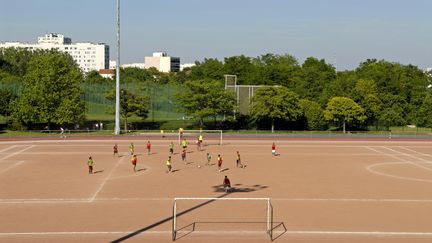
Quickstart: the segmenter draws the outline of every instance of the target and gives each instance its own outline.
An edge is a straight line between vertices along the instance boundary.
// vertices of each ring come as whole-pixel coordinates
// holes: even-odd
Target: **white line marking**
[[[399,157],[395,155],[383,152],[369,147],[365,147],[380,154],[382,154],[396,159],[402,162],[409,164],[411,164],[420,168],[432,171],[432,169],[431,168],[420,165],[417,163],[409,161],[402,159]],[[382,148],[384,148],[395,152],[403,155],[407,155],[406,154],[384,147]],[[422,160],[420,159],[422,158],[418,158],[414,156],[409,156],[418,159]],[[374,166],[372,165],[367,168]],[[428,163],[430,163],[429,161]],[[380,164],[382,164],[381,162]]]
[[[0,174],[4,173],[9,170],[25,162],[26,161],[19,161],[15,162],[12,162],[14,163],[5,169],[0,171]]]
[[[403,146],[399,146],[399,148],[412,152],[413,152],[415,153],[423,156],[432,157],[432,155],[423,153],[407,148]]]
[[[117,162],[110,172],[105,178],[93,195],[88,201],[91,202],[93,202],[98,194],[103,188],[105,184],[109,179],[120,163],[123,162],[124,158],[126,158],[126,155],[119,160]]]
[[[377,175],[394,178],[397,179],[408,180],[412,181],[425,182],[432,182],[432,179],[424,179],[408,177],[394,175],[382,172],[377,171],[373,169],[375,167],[388,165],[395,164],[407,164],[407,162],[394,162],[392,163],[380,163],[371,165],[367,167],[367,170],[372,173]]]
[[[399,154],[405,156],[406,156],[422,161],[427,164],[432,164],[432,162],[429,160],[424,159],[416,156],[412,155],[402,152],[392,149],[388,148],[389,147],[384,147],[384,148]],[[432,171],[432,168],[426,167],[424,167],[425,169],[430,170]]]
[[[16,152],[8,155],[2,158],[0,158],[0,161],[6,160],[8,158],[12,157],[25,151],[34,147],[36,145],[32,145],[28,147],[27,147]]]
[[[373,198],[270,198],[271,201],[304,202],[341,202],[352,203],[350,202],[359,203],[432,203],[432,199],[395,199],[389,198],[385,199]],[[41,199],[34,198],[32,199],[0,199],[0,204],[21,204],[56,203],[88,203],[90,199],[86,198],[63,198]],[[175,199],[171,198],[95,198],[92,202],[123,201],[169,201],[171,202]]]
[[[341,235],[364,236],[410,236],[414,237],[417,236],[430,237],[432,236],[432,232],[409,232],[387,231],[300,231],[302,230],[294,231],[276,231],[276,230],[272,233],[296,234],[309,235]],[[27,236],[31,235],[35,236],[56,235],[94,235],[117,234],[130,234],[134,232],[130,231],[94,231],[86,232],[74,231],[69,232],[6,232],[0,233],[0,236]],[[228,234],[235,235],[258,234],[263,234],[267,231],[216,231],[192,231],[193,234],[212,235],[219,235],[223,234],[228,235]],[[150,234],[171,234],[173,231],[144,231],[139,234],[141,235]]]
[[[8,147],[4,149],[0,150],[0,153],[4,152],[11,149],[15,148],[17,145],[13,145],[13,146]]]

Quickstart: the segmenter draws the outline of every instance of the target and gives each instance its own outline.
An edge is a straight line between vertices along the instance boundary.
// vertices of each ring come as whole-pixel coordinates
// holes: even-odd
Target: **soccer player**
[[[134,172],[136,172],[137,157],[138,156],[134,155],[133,156],[131,159],[131,164],[132,162]]]
[[[170,173],[172,169],[171,161],[171,157],[170,155],[167,161],[166,160],[167,170],[168,168],[167,173]]]
[[[151,148],[151,144],[149,140],[146,145],[147,151],[148,151],[148,155],[150,155]]]
[[[244,168],[244,167],[241,162],[241,159],[239,151],[237,151],[237,155],[236,164],[237,168]]]
[[[186,162],[186,150],[184,149],[181,154],[182,161],[186,163],[184,164],[188,164]]]
[[[210,153],[207,153],[207,161],[206,165],[210,165],[210,164],[212,157]]]
[[[90,156],[87,162],[88,166],[88,173],[91,174],[93,173],[93,168],[94,162],[91,156]]]
[[[180,138],[183,138],[183,132],[184,132],[183,128],[179,128],[179,132]]]
[[[129,146],[130,154],[133,155],[134,155],[134,149],[135,147],[133,143],[132,142]]]
[[[221,172],[222,168],[223,159],[221,155],[219,153],[217,159],[218,167],[218,171]]]
[[[174,144],[171,140],[171,143],[169,145],[169,153],[172,155],[174,152]]]
[[[276,146],[274,142],[272,144],[272,155],[276,156],[277,155],[276,152]]]
[[[187,146],[187,142],[186,139],[184,139],[181,141],[181,145],[184,151],[185,149],[186,151]]]
[[[117,155],[118,157],[118,147],[116,143],[113,148],[113,156]]]
[[[198,145],[200,151],[202,149],[203,137],[201,133],[198,138]]]
[[[223,186],[225,190],[225,192],[230,192],[231,190],[231,183],[228,177],[226,175],[223,181]]]

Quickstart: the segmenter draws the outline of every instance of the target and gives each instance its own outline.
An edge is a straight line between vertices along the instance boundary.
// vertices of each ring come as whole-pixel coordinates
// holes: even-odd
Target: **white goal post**
[[[273,207],[270,198],[223,198],[219,197],[217,198],[174,198],[172,210],[172,241],[175,241],[179,231],[183,227],[178,225],[178,218],[195,210],[202,207],[207,206],[211,203],[213,203],[216,201],[235,201],[239,202],[243,201],[256,202],[261,202],[260,205],[264,205],[262,209],[265,209],[265,221],[265,225],[266,229],[265,232],[271,241],[273,240]],[[194,203],[187,208],[182,211],[179,210],[179,204],[186,201]],[[250,205],[246,203],[242,203],[242,208],[247,208],[249,206],[249,210],[255,210],[260,211],[257,209],[250,209]],[[233,211],[226,210],[225,214],[233,215]],[[223,210],[217,215],[224,214]],[[242,215],[241,217],[242,219],[247,215]],[[246,223],[255,223],[253,222],[243,222]],[[196,228],[194,226],[192,231]],[[238,218],[237,221],[241,221]],[[199,202],[195,204],[194,202]],[[236,223],[235,221],[231,223]],[[190,223],[194,224],[194,222]]]
[[[223,139],[223,131],[221,130],[183,130],[178,132],[178,141],[180,146],[183,139],[186,139],[191,144],[191,140],[195,145],[195,143],[198,139],[198,138],[201,134],[203,137],[203,144],[209,144],[222,145]]]

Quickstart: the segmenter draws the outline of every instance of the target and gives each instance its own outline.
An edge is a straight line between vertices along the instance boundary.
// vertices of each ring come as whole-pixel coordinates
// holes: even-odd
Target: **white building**
[[[155,52],[152,57],[145,57],[144,66],[147,69],[153,67],[157,69],[158,71],[163,72],[176,72],[180,71],[180,58],[178,57],[172,57],[168,56],[166,52]]]
[[[43,37],[38,37],[38,43],[34,44],[18,42],[8,42],[0,43],[0,48],[8,48],[12,47],[17,48],[24,48],[30,50],[40,50],[38,49],[50,50],[50,49],[68,53],[76,62],[81,69],[85,72],[94,70],[98,71],[102,69],[109,69],[109,45],[102,43],[92,43],[88,42],[82,43],[72,43],[72,39],[64,36],[65,35],[52,33],[51,34],[47,34]]]
[[[184,64],[180,64],[180,71],[182,71],[186,68],[191,68],[197,65],[193,63],[186,63]]]

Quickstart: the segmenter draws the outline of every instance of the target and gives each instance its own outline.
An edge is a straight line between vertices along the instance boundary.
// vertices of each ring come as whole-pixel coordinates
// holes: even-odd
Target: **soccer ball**
[[[196,167],[200,168],[202,166],[199,165]]]

